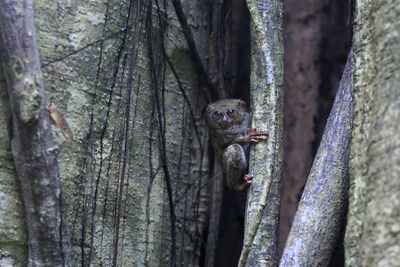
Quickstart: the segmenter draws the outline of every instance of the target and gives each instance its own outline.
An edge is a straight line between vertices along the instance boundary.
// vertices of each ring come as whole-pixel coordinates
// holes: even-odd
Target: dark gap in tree
[[[215,266],[237,266],[242,248],[244,234],[244,217],[245,211],[247,190],[239,191],[233,191],[227,187],[224,180],[224,190],[222,202],[220,227],[217,246],[215,256],[216,254]]]
[[[351,26],[348,21],[349,17],[349,0],[333,2],[329,1],[323,4],[322,11],[322,17],[320,25],[322,36],[320,51],[319,68],[321,80],[317,102],[318,106],[317,116],[315,117],[316,125],[316,138],[313,144],[313,157],[316,153],[325,127],[326,120],[328,117],[336,94],[336,90],[342,75],[350,49],[351,43]]]
[[[345,259],[344,244],[344,240],[345,232],[347,224],[347,220],[343,225],[341,230],[340,231],[340,236],[338,241],[337,242],[334,254],[333,254],[329,267],[340,267],[345,266]],[[345,213],[346,219],[347,217],[348,208]]]
[[[199,262],[199,266],[205,266],[206,260],[206,250],[207,246],[206,242],[201,242],[200,253]],[[207,227],[206,227],[203,232],[201,239],[202,240],[207,240],[207,237],[209,232],[209,228]]]
[[[233,0],[232,9],[232,23],[231,34],[232,32],[231,57],[232,67],[231,71],[232,83],[232,96],[236,98],[240,98],[244,100],[249,104],[250,94],[250,16],[245,0]]]
[[[225,1],[223,7],[224,17],[222,21],[225,27],[224,35],[225,59],[227,56],[230,60],[224,60],[224,77],[226,88],[229,97],[245,100],[249,108],[250,96],[250,17],[246,2],[245,0],[231,0]],[[224,177],[223,187],[223,192],[220,222],[219,227],[218,240],[215,253],[215,266],[236,266],[240,256],[244,235],[244,218],[246,203],[247,190],[239,191],[234,191],[228,188],[226,184],[226,178]]]

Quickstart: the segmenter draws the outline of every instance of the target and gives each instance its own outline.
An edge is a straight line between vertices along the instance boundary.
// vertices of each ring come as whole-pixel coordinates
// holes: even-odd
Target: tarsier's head
[[[208,126],[214,129],[219,129],[228,128],[234,125],[239,124],[245,119],[247,113],[246,110],[246,102],[242,100],[238,99],[223,99],[216,102],[209,104],[206,110]]]

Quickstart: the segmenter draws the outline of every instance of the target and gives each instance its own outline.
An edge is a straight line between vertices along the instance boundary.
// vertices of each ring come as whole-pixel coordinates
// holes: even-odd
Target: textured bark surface
[[[252,119],[252,127],[269,132],[268,142],[260,142],[252,148],[250,153],[249,172],[255,177],[249,189],[246,214],[244,243],[238,266],[276,266],[278,258],[278,245],[280,190],[280,182],[282,167],[283,87],[283,49],[282,26],[283,4],[281,0],[275,1],[247,1],[250,13],[251,29],[251,69],[250,84]]]
[[[350,152],[350,142],[352,129],[353,109],[353,86],[351,76],[351,55],[350,53],[338,90],[336,98],[327,122],[325,130],[301,199],[290,232],[279,266],[327,266],[331,259],[344,222],[347,203],[348,178],[349,174],[348,164]]]
[[[0,66],[0,156],[0,230],[0,266],[26,266],[28,261],[27,233],[24,215],[22,197],[14,166],[13,156],[11,150],[11,145],[9,141],[9,132],[6,126],[9,124],[11,115],[8,95],[2,69]]]
[[[400,261],[400,172],[399,168],[400,148],[399,138],[400,102],[400,59],[399,55],[400,45],[400,23],[398,16],[400,9],[400,1],[356,1],[356,7],[353,46],[355,67],[354,71],[355,95],[355,106],[354,127],[351,145],[349,207],[348,223],[345,236],[346,266],[398,266]]]
[[[63,184],[74,248],[77,255],[78,265],[111,266],[115,257],[117,266],[165,266],[169,264],[171,249],[171,231],[169,205],[165,182],[165,170],[161,162],[165,159],[168,166],[176,217],[176,261],[178,266],[199,265],[209,204],[208,191],[207,131],[201,121],[201,112],[206,104],[198,84],[198,77],[172,6],[163,6],[164,2],[150,1],[153,5],[148,14],[148,1],[57,1],[34,1],[37,36],[47,97],[60,108],[74,134],[75,142],[68,144],[59,130],[53,129],[57,146],[60,174]],[[14,226],[1,236],[5,240],[1,247],[3,255],[13,253],[9,259],[3,256],[2,260],[9,262],[20,254],[22,264],[26,247],[22,215],[18,213],[19,201],[2,211],[13,210],[14,215],[9,218]],[[208,4],[196,1],[181,1],[202,58],[207,51],[206,24],[208,16]],[[14,185],[12,169],[3,165],[9,160],[8,141],[7,135],[1,135],[2,153],[1,171],[7,173],[1,179],[9,177],[10,181],[1,180],[1,191],[6,191]],[[148,38],[149,30],[153,35],[154,65],[150,64]],[[136,48],[136,55],[133,76],[129,75],[132,52]],[[1,132],[7,133],[7,117],[1,113]],[[163,154],[160,135],[165,135],[165,149]],[[151,27],[145,27],[150,13],[153,17]],[[136,11],[140,2],[141,8],[136,26]],[[18,190],[9,194],[18,200]],[[160,110],[156,108],[155,93],[158,97]],[[129,77],[134,79],[131,88],[128,83]],[[134,42],[134,34],[138,32],[138,42]],[[4,198],[1,206],[11,200]],[[10,235],[15,230],[18,234]]]
[[[29,254],[28,261],[28,266],[74,266],[75,262],[65,208],[57,161],[55,144],[52,134],[42,80],[33,14],[32,1],[0,1],[0,21],[2,25],[0,33],[0,56],[8,93],[11,117],[9,129],[12,154],[24,205],[24,212],[27,229]]]

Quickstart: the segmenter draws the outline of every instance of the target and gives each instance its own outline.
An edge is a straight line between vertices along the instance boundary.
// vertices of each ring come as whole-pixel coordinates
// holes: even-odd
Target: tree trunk
[[[12,155],[24,205],[24,212],[28,237],[28,247],[29,251],[28,266],[74,266],[75,262],[72,247],[68,222],[66,216],[65,205],[57,161],[55,145],[50,126],[49,113],[43,87],[33,14],[32,1],[0,1],[0,21],[2,25],[0,33],[0,57],[6,82],[10,108],[9,129]],[[18,257],[15,264],[20,264],[20,260],[24,261],[23,257]],[[7,260],[11,257],[9,255],[5,255]]]
[[[164,1],[92,1],[86,2],[66,1],[52,2],[39,0],[34,2],[37,37],[41,59],[45,92],[48,99],[59,107],[74,134],[75,141],[69,144],[58,128],[53,128],[58,154],[58,161],[76,258],[79,265],[110,266],[166,266],[175,263],[180,266],[196,266],[200,264],[200,252],[204,242],[209,202],[209,190],[208,135],[200,115],[206,105],[205,94],[199,84],[199,79],[173,7]],[[1,263],[26,264],[27,243],[24,220],[19,191],[15,181],[15,172],[7,165],[12,163],[7,134],[7,122],[11,112],[6,104],[1,106],[0,120],[1,141],[1,189],[7,196],[1,199],[1,212],[12,216],[1,216]],[[208,44],[207,37],[208,4],[200,1],[182,1],[183,9],[197,45],[201,57],[206,59]],[[3,82],[1,86],[2,105],[7,100]],[[177,220],[170,220],[172,213]]]
[[[398,266],[400,261],[399,247],[400,235],[400,178],[399,162],[400,152],[399,148],[400,92],[399,88],[400,80],[400,65],[399,48],[400,23],[398,16],[400,9],[400,1],[356,1],[356,5],[353,44],[354,60],[355,65],[353,74],[354,82],[355,103],[354,126],[351,145],[350,170],[349,213],[345,239],[346,259],[346,266]]]
[[[244,242],[238,266],[274,266],[278,263],[280,188],[280,181],[282,173],[282,137],[283,115],[283,45],[282,26],[283,4],[282,0],[272,1],[251,1],[247,1],[250,13],[251,29],[251,44],[252,54],[251,63],[252,69],[250,81],[252,120],[252,127],[269,132],[268,142],[259,142],[250,152],[249,172],[255,177],[249,190],[247,203]]]
[[[17,176],[11,151],[11,147],[7,125],[9,125],[10,115],[9,97],[7,93],[5,81],[1,67],[0,68],[0,156],[0,190],[1,194],[0,203],[0,228],[2,231],[0,235],[0,266],[26,266],[28,262],[27,232],[24,215],[24,209],[21,192],[19,186]]]

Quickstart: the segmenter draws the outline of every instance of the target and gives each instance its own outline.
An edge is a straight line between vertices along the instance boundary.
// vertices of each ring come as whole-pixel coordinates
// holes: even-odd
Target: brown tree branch
[[[29,246],[29,266],[75,266],[75,262],[66,217],[62,193],[62,187],[59,175],[55,146],[52,134],[42,80],[39,56],[36,41],[32,4],[31,0],[0,0],[0,57],[7,85],[12,115],[11,146],[24,204]]]

